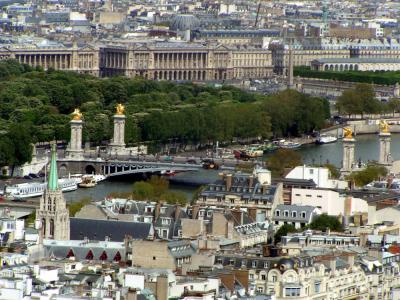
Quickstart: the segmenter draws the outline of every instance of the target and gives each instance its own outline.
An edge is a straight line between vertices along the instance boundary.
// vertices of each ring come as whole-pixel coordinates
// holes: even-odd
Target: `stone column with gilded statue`
[[[354,139],[352,130],[350,128],[344,127],[343,130],[344,135],[343,140],[343,155],[342,166],[341,171],[342,175],[346,175],[350,174],[353,169],[355,161],[354,159],[355,157],[355,139]]]
[[[66,153],[66,158],[76,160],[81,160],[83,159],[82,138],[82,131],[83,125],[82,114],[79,109],[75,109],[73,113],[71,114],[72,118],[70,122],[71,128],[71,134],[70,141],[67,148]]]
[[[381,164],[387,166],[391,165],[392,161],[390,150],[391,142],[391,134],[389,130],[389,126],[387,122],[385,120],[381,120],[379,124],[380,131],[379,132],[379,164]]]
[[[125,108],[122,104],[118,104],[116,107],[116,112],[114,116],[113,117],[114,121],[114,125],[113,138],[109,146],[110,150],[110,154],[123,154],[125,151],[125,123],[126,117],[124,113],[125,109]]]

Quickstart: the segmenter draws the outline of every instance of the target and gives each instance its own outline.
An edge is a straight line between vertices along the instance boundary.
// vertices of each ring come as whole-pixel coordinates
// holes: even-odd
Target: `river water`
[[[136,177],[128,178],[115,179],[111,181],[105,181],[100,183],[94,188],[82,189],[64,194],[67,202],[74,201],[78,201],[83,198],[90,198],[93,200],[102,200],[108,195],[113,192],[131,192],[133,183],[141,178]],[[342,142],[340,139],[338,142],[324,145],[307,145],[297,150],[302,156],[305,164],[321,163],[329,162],[340,168],[342,159]],[[187,196],[188,200],[191,200],[193,195],[197,188],[196,184],[191,186],[184,183],[188,181],[195,182],[199,185],[214,181],[218,176],[218,172],[211,170],[202,170],[195,172],[180,173],[176,175],[170,185],[170,190],[182,192]],[[379,150],[379,140],[377,135],[361,135],[356,137],[355,156],[356,160],[360,159],[365,162],[369,160],[378,160]],[[400,134],[392,134],[391,151],[392,158],[395,160],[400,160]]]

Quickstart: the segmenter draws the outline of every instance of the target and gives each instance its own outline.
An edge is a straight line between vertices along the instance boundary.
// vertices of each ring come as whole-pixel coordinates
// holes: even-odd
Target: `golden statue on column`
[[[353,137],[353,133],[351,129],[347,127],[345,127],[343,128],[344,138],[348,139],[352,139]]]
[[[124,105],[123,106],[120,102],[118,105],[117,103],[116,110],[116,114],[119,115],[124,115],[125,108]]]
[[[82,118],[82,114],[78,108],[76,108],[72,114],[72,119],[75,120],[81,120]]]
[[[387,120],[380,120],[379,126],[380,128],[380,132],[383,133],[389,133],[389,126],[387,122],[385,121]]]

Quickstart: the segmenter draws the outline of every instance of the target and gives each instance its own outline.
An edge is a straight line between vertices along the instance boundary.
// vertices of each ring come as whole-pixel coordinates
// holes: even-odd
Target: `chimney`
[[[348,254],[347,257],[347,263],[348,263],[350,268],[352,268],[354,265],[355,260],[355,256],[351,254]]]
[[[344,211],[344,216],[347,217],[351,216],[352,199],[351,195],[350,197],[349,195],[348,198],[347,196],[345,200]]]
[[[330,261],[329,264],[331,271],[331,272],[335,272],[336,270],[336,258],[337,257],[333,256]]]
[[[232,184],[232,174],[227,174],[225,180],[226,186],[226,190],[229,191],[230,191]]]
[[[254,177],[255,176],[251,175],[249,177],[249,188],[252,188],[254,183]]]
[[[256,222],[257,220],[257,208],[253,207],[250,207],[247,209],[249,217],[254,221],[252,222]]]
[[[175,206],[175,210],[174,219],[175,221],[179,219],[180,214],[181,210],[181,207],[178,205]]]
[[[231,210],[231,214],[233,215],[234,219],[234,226],[238,226],[243,224],[243,211],[242,211],[238,208],[236,208]]]
[[[155,221],[159,218],[160,212],[161,203],[157,202],[157,203],[154,210],[154,221]]]
[[[199,205],[193,205],[192,208],[192,219],[197,219],[197,215],[199,210]]]

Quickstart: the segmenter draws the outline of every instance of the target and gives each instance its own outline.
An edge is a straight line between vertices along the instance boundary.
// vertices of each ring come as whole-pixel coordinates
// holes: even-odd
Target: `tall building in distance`
[[[41,224],[41,235],[43,239],[65,240],[69,240],[70,236],[70,229],[69,212],[66,206],[65,200],[63,196],[62,191],[58,184],[57,157],[55,143],[52,147],[50,171],[48,179],[48,185],[43,195],[40,200],[40,206],[36,213],[37,218]]]

